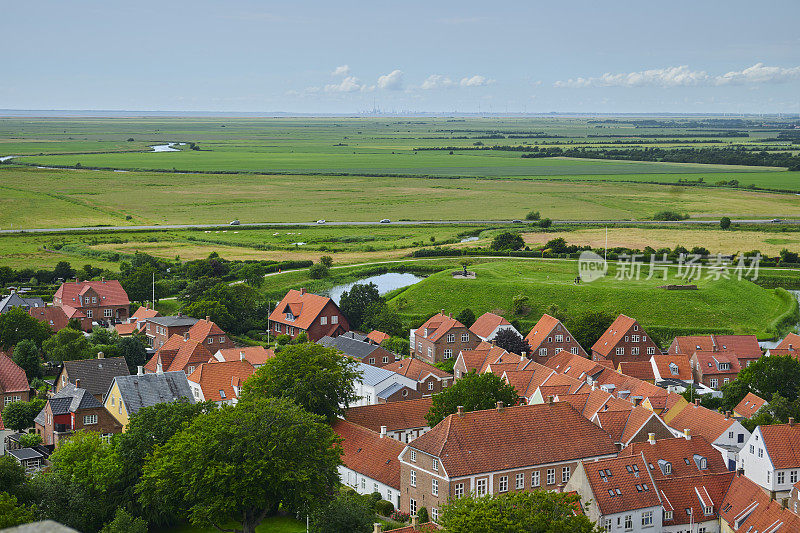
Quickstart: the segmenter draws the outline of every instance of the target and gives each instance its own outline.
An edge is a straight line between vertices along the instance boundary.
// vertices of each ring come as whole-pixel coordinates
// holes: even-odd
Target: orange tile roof
[[[765,425],[759,426],[765,448],[773,465],[776,469],[795,468],[800,467],[800,424],[794,423],[793,425],[785,424]]]
[[[422,381],[431,374],[440,379],[452,378],[453,375],[430,364],[415,358],[407,358],[396,361],[394,361],[382,367],[383,369],[392,371],[415,380],[416,381]]]
[[[559,324],[559,320],[545,313],[537,322],[529,332],[525,338],[532,349],[532,353],[535,353],[538,349],[539,345],[547,338],[549,333]]]
[[[207,318],[205,319],[199,319],[188,331],[189,338],[204,343],[209,336],[223,336],[227,334],[215,323]]]
[[[9,357],[5,355],[0,355],[0,393],[4,393],[25,392],[29,390],[30,386],[24,370],[20,367]]]
[[[618,370],[622,374],[644,380],[654,380],[655,378],[652,366],[650,361],[621,361]]]
[[[51,306],[46,307],[34,307],[28,308],[29,315],[36,319],[49,325],[52,330],[57,332],[66,327],[70,319],[63,308]],[[78,313],[81,315],[84,313]]]
[[[94,290],[98,295],[100,299],[99,305],[105,306],[120,305],[129,305],[130,301],[127,294],[118,280],[103,280],[101,281],[87,281],[65,282],[58,288],[54,295],[54,299],[61,299],[62,305],[68,305],[74,308],[82,307],[78,297],[79,295],[84,293],[90,288]]]
[[[449,476],[457,477],[480,473],[616,454],[616,447],[606,433],[584,417],[567,402],[550,403],[485,410],[450,415],[435,427],[409,444],[413,448],[439,458]]]
[[[647,442],[635,442],[620,451],[620,456],[644,456],[653,477],[657,480],[668,478],[678,478],[706,473],[721,473],[728,472],[727,465],[721,455],[709,442],[705,437],[697,435],[690,438],[680,437],[655,440],[654,444]],[[660,460],[665,461],[671,464],[671,474],[667,475],[658,466]],[[701,470],[698,463],[693,459],[695,455],[706,458],[706,469]]]
[[[656,487],[648,474],[648,470],[642,458],[638,457],[619,457],[591,462],[585,460],[582,464],[584,469],[596,503],[600,510],[601,514],[606,515],[651,507],[656,507],[660,505]]]
[[[719,472],[695,475],[678,478],[664,478],[657,482],[658,490],[665,511],[673,511],[672,520],[664,520],[664,527],[691,523],[696,524],[711,521],[716,521],[726,495],[736,474],[732,472]],[[706,506],[713,510],[711,515],[705,515]],[[686,510],[691,508],[691,514]]]
[[[375,344],[380,345],[383,341],[388,340],[391,336],[383,332],[377,330],[373,330],[367,335],[367,339]]]
[[[385,531],[385,533],[430,533],[441,530],[442,528],[436,524],[432,522],[426,522],[428,523],[419,524],[416,528],[412,526],[406,526],[399,528]]]
[[[480,374],[487,372],[489,365],[496,364],[513,364],[526,363],[528,360],[520,355],[514,354],[505,350],[505,349],[493,345],[489,351],[481,366],[476,372]]]
[[[334,432],[343,439],[341,445],[343,449],[342,462],[348,468],[400,491],[400,462],[398,457],[405,447],[403,443],[388,437],[381,438],[380,434],[366,428],[343,419],[337,419],[332,425]]]
[[[136,323],[123,323],[121,324],[117,324],[114,326],[117,333],[121,336],[128,336],[133,334],[137,329]]]
[[[291,289],[287,293],[270,315],[269,320],[298,327],[306,330],[311,326],[328,303],[333,301],[330,298],[302,291]],[[287,321],[285,316],[287,308],[291,311],[295,318],[293,322]]]
[[[222,357],[224,361],[232,361],[239,360],[243,358],[254,366],[262,365],[268,360],[275,356],[274,350],[265,348],[262,346],[251,346],[247,347],[220,349],[215,356],[218,355]]]
[[[625,333],[636,323],[636,320],[625,315],[621,314],[614,321],[598,340],[594,344],[591,349],[593,352],[597,352],[607,358],[620,340],[624,338]]]
[[[247,361],[230,361],[220,362],[215,360],[215,362],[202,363],[188,376],[188,380],[195,382],[200,386],[206,401],[215,401],[230,400],[239,397],[237,392],[241,387],[243,382],[255,372],[255,368]]]
[[[463,324],[450,316],[439,313],[429,318],[422,326],[415,331],[415,335],[436,342],[454,327],[465,328]],[[427,329],[428,335],[424,335]]]
[[[749,391],[734,409],[734,414],[749,419],[763,406],[768,403],[765,400],[750,392]]]
[[[672,378],[687,381],[691,381],[693,378],[688,354],[655,354],[652,358],[657,368],[661,378]],[[669,364],[673,363],[677,368],[678,374],[673,374]]]
[[[463,360],[468,372],[473,370],[477,372],[482,367],[484,362],[488,356],[490,348],[484,348],[486,349],[464,350],[460,351],[457,359],[459,358]]]
[[[731,527],[735,533],[768,533],[792,533],[800,531],[800,518],[787,509],[782,508],[781,504],[773,500],[756,484],[743,475],[735,475],[726,494],[719,512],[720,518]]]
[[[149,318],[153,318],[161,316],[159,312],[154,309],[145,307],[146,306],[140,306],[131,316],[132,319],[137,320],[145,320]]]
[[[736,422],[733,417],[726,419],[723,414],[695,404],[688,404],[677,414],[671,419],[668,425],[677,431],[682,432],[686,429],[690,430],[692,436],[698,435],[705,437],[711,444],[732,426]]]
[[[381,426],[386,426],[388,431],[396,431],[429,427],[425,416],[430,410],[432,403],[431,397],[416,399],[406,400],[382,404],[368,405],[348,408],[344,417],[349,421],[380,433]]]
[[[487,338],[494,332],[496,328],[502,325],[512,325],[504,317],[488,312],[477,318],[477,319],[469,329],[474,334],[483,339]]]
[[[670,353],[681,353],[690,355],[697,351],[713,351],[730,353],[735,355],[737,359],[757,359],[762,356],[762,352],[755,335],[711,335],[685,336],[675,337],[671,346]]]
[[[800,335],[793,333],[789,333],[775,348],[782,349],[796,349],[800,348]]]
[[[738,358],[732,353],[728,352],[710,351],[695,351],[693,357],[697,359],[700,371],[705,375],[729,375],[733,378],[741,369]],[[718,363],[729,363],[730,367],[729,370],[719,370]]]
[[[529,399],[554,371],[536,362],[531,362],[521,370],[506,370],[503,374],[508,382],[514,386],[520,396]]]
[[[145,365],[144,368],[150,372],[156,372],[157,368],[157,364],[160,359],[163,372],[172,371],[183,370],[192,363],[195,366],[207,362],[212,358],[212,354],[205,347],[202,342],[192,339],[186,339],[183,335],[175,334],[168,339]]]

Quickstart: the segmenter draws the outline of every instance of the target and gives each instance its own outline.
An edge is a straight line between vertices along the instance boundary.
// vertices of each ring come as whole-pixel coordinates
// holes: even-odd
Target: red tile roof
[[[473,333],[482,339],[486,339],[494,332],[496,328],[502,325],[510,326],[511,324],[504,317],[488,312],[480,316],[469,329]]]
[[[731,427],[737,421],[731,417],[726,419],[723,414],[695,404],[688,404],[676,415],[669,421],[668,425],[677,431],[682,432],[686,429],[690,430],[692,436],[699,435],[705,437],[708,441],[712,443]]]
[[[800,518],[787,509],[782,508],[781,504],[773,500],[756,484],[743,475],[737,475],[733,479],[730,487],[726,494],[719,512],[720,518],[732,528],[735,533],[794,533],[800,531]]]
[[[373,343],[379,345],[384,341],[389,339],[391,336],[383,332],[377,330],[373,330],[367,335],[367,339]]]
[[[448,332],[453,328],[466,328],[463,324],[449,316],[439,313],[429,318],[422,326],[415,331],[415,335],[429,340],[435,342]],[[427,329],[428,335],[424,335]]]
[[[673,511],[672,520],[664,520],[664,526],[671,526],[691,523],[696,524],[711,521],[716,521],[725,496],[728,491],[735,476],[735,472],[720,472],[695,475],[677,478],[665,478],[657,481],[658,490],[665,511]],[[712,508],[712,513],[706,516],[705,512],[707,507]],[[691,514],[686,510],[691,508]]]
[[[133,334],[137,329],[136,323],[123,323],[121,324],[117,324],[114,326],[117,333],[121,336],[129,336]]]
[[[775,348],[782,349],[793,349],[795,350],[800,349],[800,335],[793,333],[789,333]]]
[[[765,400],[750,392],[749,391],[734,409],[734,415],[749,419],[763,406],[768,403]]]
[[[269,318],[270,321],[287,324],[307,330],[314,322],[328,303],[333,301],[330,298],[302,291],[291,289],[287,293],[271,314]],[[290,322],[286,320],[286,312],[289,311],[295,316],[295,320]]]
[[[67,305],[76,308],[82,307],[78,297],[79,295],[84,293],[90,288],[94,290],[98,295],[100,299],[99,305],[104,306],[117,306],[129,305],[130,301],[127,294],[118,280],[104,280],[100,281],[86,281],[64,282],[54,294],[54,300],[60,300],[62,306]]]
[[[652,476],[657,480],[668,478],[678,478],[706,473],[721,473],[728,472],[727,465],[719,452],[703,436],[694,436],[689,439],[682,437],[659,439],[653,444],[646,441],[632,443],[627,447],[620,451],[620,456],[639,456],[644,455]],[[671,475],[664,474],[659,466],[659,460],[665,461],[671,464]],[[695,455],[706,459],[706,469],[701,470],[698,463],[694,459]]]
[[[518,394],[522,397],[529,399],[536,391],[554,372],[554,371],[536,362],[530,362],[521,370],[512,369],[504,372],[502,377],[515,388]]]
[[[145,307],[146,306],[141,306],[130,316],[134,321],[139,320],[145,320],[151,318],[159,317],[162,315],[154,309]]]
[[[247,361],[236,361],[214,362],[201,363],[188,377],[189,380],[199,384],[206,401],[215,401],[230,400],[239,397],[237,392],[241,387],[243,382],[255,372],[255,368]],[[221,397],[224,392],[225,398]]]
[[[223,336],[227,334],[215,323],[207,318],[205,319],[199,319],[188,331],[189,338],[204,343],[209,336]]]
[[[176,334],[169,338],[165,344],[159,348],[155,355],[145,364],[144,368],[150,372],[157,372],[157,364],[160,359],[163,372],[183,370],[189,366],[197,366],[202,363],[208,362],[212,357],[212,355],[202,342],[192,339],[188,339],[182,335]]]
[[[431,410],[432,398],[431,397],[355,407],[348,408],[344,417],[349,421],[380,433],[381,426],[386,426],[388,431],[395,431],[428,427],[428,423],[424,416]]]
[[[262,346],[249,346],[250,347],[220,349],[216,352],[215,357],[221,356],[224,361],[235,361],[244,359],[254,366],[262,365],[268,360],[275,356],[274,350],[265,348]]]
[[[656,354],[651,359],[655,364],[662,379],[665,378],[670,378],[688,381],[692,381],[693,378],[689,358],[690,356],[686,354],[665,354],[667,355]],[[678,374],[673,374],[671,369],[670,364],[674,364],[677,369]]]
[[[591,462],[587,461],[582,462],[594,499],[600,510],[601,514],[606,515],[651,507],[656,507],[660,505],[656,487],[648,474],[648,469],[640,455],[635,457],[619,457]]]
[[[430,364],[415,358],[405,358],[400,360],[391,362],[381,368],[392,371],[415,380],[419,382],[424,380],[431,374],[440,379],[452,378],[453,375]]]
[[[343,450],[342,461],[346,467],[361,474],[400,491],[400,463],[398,456],[403,451],[405,444],[388,437],[381,438],[380,434],[346,420],[338,419],[332,425],[333,431],[343,439],[342,446]]]
[[[636,320],[625,315],[620,314],[598,340],[594,344],[591,349],[593,352],[597,352],[605,357],[609,356],[619,341],[624,338],[625,333],[636,323]]]
[[[530,346],[533,353],[536,353],[540,344],[547,338],[549,333],[559,324],[559,320],[545,313],[537,322],[530,331],[525,338]]]
[[[649,361],[621,361],[618,370],[622,374],[644,380],[654,380],[655,378],[652,365]]]
[[[25,392],[29,390],[30,386],[25,373],[23,369],[13,362],[11,358],[4,355],[0,355],[0,393],[4,393]]]
[[[690,355],[699,350],[711,352],[712,351],[725,352],[735,354],[737,359],[751,360],[761,358],[762,352],[755,335],[712,335],[686,336],[680,336],[675,338],[670,348],[670,353],[681,353]]]
[[[59,331],[67,326],[70,319],[62,308],[53,306],[49,306],[47,307],[32,307],[28,309],[29,315],[36,319],[49,325],[52,330],[56,332]]]
[[[608,434],[585,418],[567,402],[558,402],[551,404],[544,404],[485,410],[450,415],[428,432],[411,442],[408,446],[439,458],[449,476],[456,477],[488,472],[615,454],[617,449]]]
[[[704,376],[716,374],[725,375],[729,375],[733,378],[741,369],[739,360],[734,354],[729,352],[709,351],[695,351],[693,357],[697,358],[699,369]],[[729,363],[730,366],[728,370],[719,370],[719,363]]]
[[[800,467],[800,424],[795,423],[792,425],[787,424],[765,425],[759,426],[765,448],[773,465],[776,469],[795,468]]]

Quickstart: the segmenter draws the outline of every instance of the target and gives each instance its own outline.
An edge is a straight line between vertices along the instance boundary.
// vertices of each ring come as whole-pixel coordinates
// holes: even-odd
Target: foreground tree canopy
[[[157,448],[143,467],[143,475],[136,489],[145,505],[160,505],[165,501],[170,501],[187,515],[192,525],[221,528],[232,521],[241,524],[240,528],[226,530],[253,533],[257,525],[280,508],[297,511],[309,509],[314,504],[327,498],[339,483],[337,467],[340,463],[341,448],[333,431],[323,418],[309,413],[287,399],[267,398],[221,408],[199,416],[185,429],[175,435],[163,446]]]
[[[433,396],[432,406],[425,418],[432,428],[447,416],[457,411],[458,406],[463,406],[466,412],[478,410],[494,408],[497,401],[502,401],[505,406],[516,405],[519,396],[513,386],[505,382],[498,376],[489,372],[480,375],[471,370],[467,375],[455,382],[453,386],[445,389],[440,393]]]

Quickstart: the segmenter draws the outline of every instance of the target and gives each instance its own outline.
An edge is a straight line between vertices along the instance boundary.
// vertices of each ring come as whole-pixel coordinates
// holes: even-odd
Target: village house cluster
[[[800,428],[794,421],[747,430],[740,421],[752,418],[767,402],[750,392],[732,412],[714,412],[679,394],[691,385],[701,394],[715,394],[758,358],[778,354],[799,357],[800,336],[792,334],[764,355],[754,335],[677,336],[664,353],[637,319],[620,315],[590,348],[582,346],[560,320],[545,314],[524,337],[530,347],[529,353],[511,353],[493,343],[498,333],[508,329],[523,337],[505,318],[488,312],[468,327],[442,310],[408,333],[410,354],[393,353],[380,345],[388,336],[380,331],[354,332],[332,299],[301,290],[290,290],[270,315],[270,332],[295,338],[304,332],[310,341],[333,348],[356,360],[361,377],[352,384],[358,398],[332,426],[343,441],[341,482],[362,494],[377,492],[401,511],[415,515],[424,507],[435,524],[448,500],[472,494],[480,496],[519,491],[546,490],[580,494],[588,517],[609,532],[715,533],[720,532],[784,533],[800,531]],[[150,359],[132,373],[123,358],[96,358],[64,362],[32,430],[43,438],[40,446],[23,447],[20,435],[0,426],[3,448],[31,473],[47,466],[50,453],[77,430],[94,430],[106,438],[125,431],[131,417],[142,408],[179,399],[236,404],[245,381],[276,353],[261,346],[237,347],[226,333],[208,317],[164,316],[143,306],[128,316],[129,298],[116,280],[64,282],[50,306],[12,294],[0,302],[0,310],[19,306],[57,331],[75,318],[88,330],[103,322],[123,336],[144,334],[150,347]],[[515,388],[520,398],[517,405],[496,404],[492,409],[467,412],[461,407],[431,428],[426,419],[434,397],[471,373],[493,373]],[[0,355],[0,402],[28,401],[32,392],[24,372],[6,355]],[[447,359],[453,361],[453,374],[434,365]]]

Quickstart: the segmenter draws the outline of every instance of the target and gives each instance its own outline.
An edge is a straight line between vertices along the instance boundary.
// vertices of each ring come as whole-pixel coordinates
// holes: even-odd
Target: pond
[[[153,148],[153,152],[170,152],[181,151],[173,147],[179,143],[167,143],[169,144],[157,145],[152,145],[149,147]]]
[[[363,284],[374,283],[378,288],[379,294],[383,295],[393,290],[409,286],[421,281],[424,278],[408,273],[387,273],[369,277],[353,282],[336,286],[330,289],[327,294],[338,306],[342,293],[349,290],[356,284]]]
[[[470,236],[472,237],[468,237],[461,239],[461,243],[471,242],[479,240],[479,237],[475,236]]]

